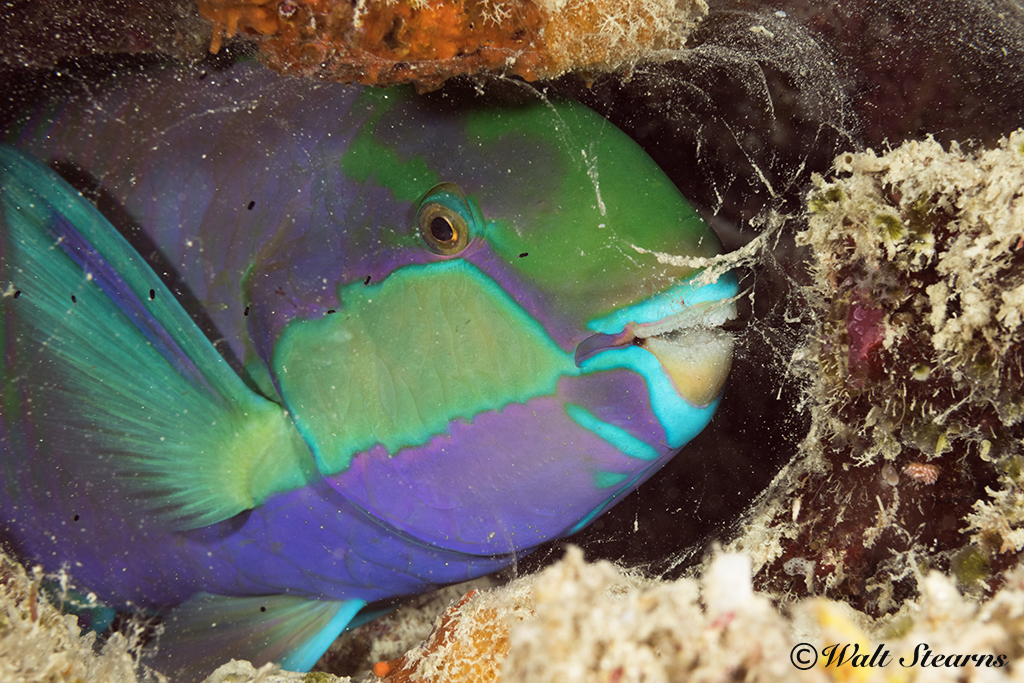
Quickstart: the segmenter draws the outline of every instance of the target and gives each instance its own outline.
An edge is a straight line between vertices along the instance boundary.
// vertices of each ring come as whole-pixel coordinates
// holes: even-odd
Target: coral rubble
[[[94,651],[96,633],[83,633],[75,616],[61,613],[41,592],[42,571],[27,574],[22,565],[0,552],[0,681],[45,681],[50,683],[103,681],[110,683],[136,683],[138,639],[118,634],[111,635],[99,652]]]
[[[312,672],[308,673],[285,671],[273,664],[267,664],[257,669],[248,661],[232,660],[221,666],[203,681],[203,683],[350,683],[351,679],[347,677],[340,677],[324,672]]]
[[[577,680],[623,683],[643,681],[856,681],[922,680],[1015,681],[1024,667],[1024,569],[1008,571],[1003,588],[983,604],[964,597],[949,578],[933,571],[922,580],[920,597],[889,617],[875,620],[843,603],[819,597],[801,600],[782,610],[753,588],[749,556],[718,552],[700,577],[666,581],[647,579],[606,562],[586,563],[580,550],[571,547],[564,558],[544,571],[499,588],[472,592],[438,619],[436,631],[408,654],[381,682],[458,683],[484,681],[511,683]],[[6,680],[88,681],[134,681],[132,648],[112,640],[98,656],[90,648],[92,636],[82,639],[72,621],[41,600],[38,604],[38,627],[10,623],[12,613],[27,622],[32,610],[28,597],[35,582],[15,565],[4,565],[4,588],[0,593],[0,674]],[[247,662],[230,661],[207,678],[205,683],[347,683],[350,679],[323,672],[293,673],[268,665],[257,669]],[[829,646],[839,643],[864,653],[888,652],[881,667],[829,662]],[[924,649],[957,661],[942,668],[907,667]],[[806,659],[808,646],[814,648],[816,659]]]
[[[318,661],[316,668],[323,671],[368,672],[375,668],[380,671],[383,664],[388,664],[388,671],[397,672],[408,659],[405,654],[430,636],[438,616],[462,600],[467,593],[489,589],[507,583],[508,579],[501,574],[484,577],[445,587],[429,593],[404,599],[399,606],[383,615],[344,633]]]
[[[524,587],[529,579],[512,584],[500,591],[487,592],[471,591],[441,615],[433,631],[421,644],[395,660],[378,662],[372,671],[387,683],[442,681],[449,683],[494,683],[500,679],[500,669],[509,649],[509,634],[510,622],[518,621],[529,614],[528,599]]]
[[[647,579],[603,561],[588,565],[581,550],[572,546],[561,561],[537,575],[527,576],[497,590],[470,593],[443,615],[431,636],[401,659],[378,670],[384,683],[469,683],[473,681],[543,683],[547,681],[586,680],[602,681],[689,680],[707,675],[712,681],[752,630],[766,635],[752,648],[741,648],[733,665],[743,668],[759,668],[768,660],[773,677],[781,680],[786,672],[783,659],[769,656],[772,652],[785,653],[790,647],[785,621],[764,597],[756,596],[751,589],[749,560],[741,555],[720,556],[701,585],[691,578],[669,583]]]
[[[820,320],[815,336],[793,359],[809,376],[812,428],[796,460],[780,475],[731,547],[758,555],[758,586],[783,594],[823,593],[876,616],[896,611],[920,591],[921,576],[931,569],[953,573],[965,591],[990,595],[1000,584],[1002,571],[1016,564],[1024,542],[1024,472],[1021,461],[1024,423],[1024,131],[1016,131],[997,148],[968,154],[954,143],[947,152],[934,140],[908,142],[886,154],[845,154],[836,159],[837,178],[827,181],[818,176],[809,198],[809,227],[799,238],[813,249],[815,282],[808,295]]]
[[[215,25],[211,50],[217,53],[224,33],[229,37],[241,31],[254,36],[268,64],[284,73],[379,85],[414,82],[422,88],[435,87],[451,76],[489,71],[511,73],[531,80],[556,76],[568,70],[610,71],[651,57],[651,51],[680,48],[707,8],[703,0],[356,0],[199,0],[199,13]]]
[[[655,681],[744,680],[742,672],[757,671],[756,680],[785,680],[794,673],[785,657],[792,645],[784,619],[766,598],[752,591],[749,559],[741,555],[720,555],[713,561],[702,580],[682,579],[672,582],[645,580],[605,562],[586,564],[580,551],[571,548],[564,560],[537,576],[533,589],[535,617],[511,629],[510,652],[502,671],[502,681],[540,683],[572,680],[632,682]]]
[[[543,571],[494,591],[471,593],[439,619],[435,634],[408,655],[399,676],[387,675],[381,682],[457,683],[487,681],[542,683],[567,681],[632,682],[840,680],[844,681],[933,680],[988,681],[1014,680],[1024,664],[1024,624],[1019,611],[1024,592],[1024,570],[1009,572],[1005,587],[983,606],[962,596],[949,578],[933,571],[923,580],[920,598],[893,617],[875,620],[843,603],[821,598],[804,599],[783,612],[753,588],[749,556],[719,552],[710,560],[703,577],[664,581],[646,579],[606,562],[587,564],[580,549],[570,548],[563,560]],[[936,671],[922,664],[925,653],[953,662]],[[848,646],[851,655],[839,663],[840,650],[831,645]],[[852,662],[854,646],[863,658]]]

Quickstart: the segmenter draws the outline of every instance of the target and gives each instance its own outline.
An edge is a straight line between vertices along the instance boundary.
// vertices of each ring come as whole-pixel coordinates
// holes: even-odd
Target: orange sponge
[[[703,0],[466,0],[210,0],[198,0],[200,14],[215,25],[210,51],[219,51],[223,36],[231,37],[240,32],[255,36],[269,65],[284,73],[377,85],[414,82],[422,89],[434,88],[451,76],[489,71],[510,73],[531,80],[556,76],[571,69],[610,70],[638,63],[653,50],[682,48],[687,35],[708,10]]]

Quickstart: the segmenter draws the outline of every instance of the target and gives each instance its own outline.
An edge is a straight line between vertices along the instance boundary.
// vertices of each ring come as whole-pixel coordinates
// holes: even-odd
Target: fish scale
[[[712,232],[647,156],[610,123],[578,105],[525,93],[521,103],[457,102],[400,89],[371,90],[283,78],[251,63],[212,72],[199,67],[149,68],[74,93],[10,127],[0,154],[0,278],[3,328],[2,443],[4,536],[26,561],[71,568],[76,580],[112,605],[142,607],[166,613],[158,666],[182,678],[200,677],[230,656],[306,670],[367,602],[420,592],[498,570],[539,544],[580,530],[649,477],[712,419],[731,360],[731,338],[716,327],[735,314],[736,279],[730,273],[699,287],[690,268],[657,262],[655,252],[710,257],[720,249]]]

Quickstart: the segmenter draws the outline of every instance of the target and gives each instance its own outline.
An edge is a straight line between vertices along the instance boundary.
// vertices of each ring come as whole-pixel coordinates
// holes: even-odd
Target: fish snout
[[[704,407],[712,403],[721,393],[732,363],[734,340],[732,334],[722,328],[723,324],[737,317],[736,302],[729,299],[703,302],[688,306],[683,305],[676,311],[660,319],[643,323],[627,322],[618,333],[597,332],[576,345],[575,364],[581,368],[589,360],[605,352],[636,345],[653,355],[679,396],[695,407]]]

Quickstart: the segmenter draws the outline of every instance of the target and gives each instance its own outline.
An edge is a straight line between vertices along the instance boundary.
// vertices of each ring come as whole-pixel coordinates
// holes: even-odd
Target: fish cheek
[[[339,289],[340,310],[319,320],[294,320],[284,332],[273,357],[273,372],[298,429],[312,449],[322,474],[332,474],[346,470],[356,455],[381,444],[391,456],[406,447],[422,445],[435,436],[446,433],[453,419],[471,420],[480,413],[553,393],[560,376],[578,373],[572,358],[549,337],[543,327],[488,277],[472,265],[458,259],[422,266],[406,266],[378,285],[350,284]]]

